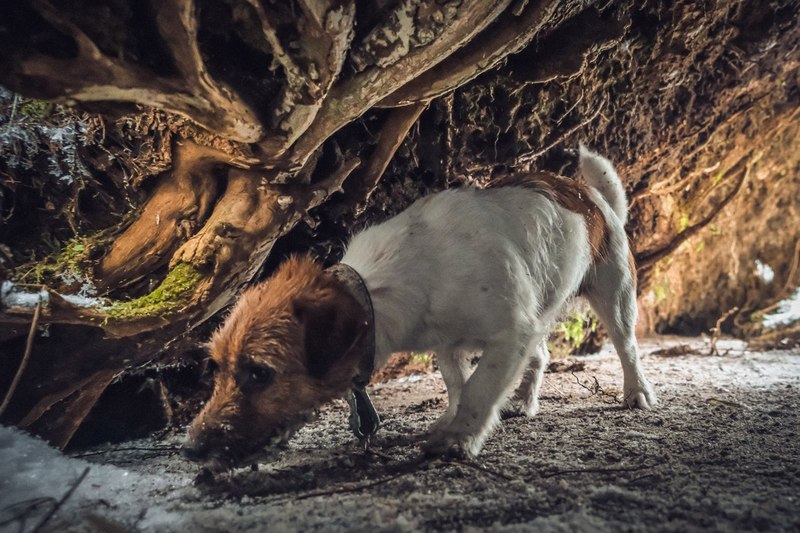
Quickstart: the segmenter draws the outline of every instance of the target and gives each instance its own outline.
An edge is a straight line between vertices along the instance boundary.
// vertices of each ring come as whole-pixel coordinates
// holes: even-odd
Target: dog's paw
[[[624,403],[630,408],[637,408],[647,410],[653,409],[658,403],[657,396],[652,386],[646,381],[643,381],[631,386],[625,386],[624,391]]]
[[[482,446],[482,442],[473,435],[468,435],[447,431],[440,431],[433,434],[423,446],[423,450],[426,456],[431,457],[448,457],[458,459],[466,459],[475,458],[478,454]]]
[[[455,417],[455,413],[448,409],[432,423],[428,430],[428,434],[434,434],[443,431],[452,421]]]
[[[500,418],[504,420],[519,417],[534,417],[539,411],[540,407],[538,398],[527,400],[523,400],[516,398],[512,398],[503,406],[500,412]]]

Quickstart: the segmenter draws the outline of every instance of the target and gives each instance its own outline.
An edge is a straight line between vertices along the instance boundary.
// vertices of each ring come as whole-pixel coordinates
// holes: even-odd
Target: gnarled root
[[[211,167],[217,162],[211,150],[189,142],[176,145],[174,169],[169,176],[164,176],[137,218],[114,242],[95,270],[98,288],[102,290],[124,286],[134,282],[166,264],[179,245],[191,236],[207,217],[217,196],[218,184]]]

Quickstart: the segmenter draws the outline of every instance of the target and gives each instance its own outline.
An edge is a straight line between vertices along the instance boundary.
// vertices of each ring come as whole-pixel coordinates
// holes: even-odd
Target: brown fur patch
[[[189,440],[206,444],[209,448],[251,451],[264,446],[273,434],[280,431],[303,414],[340,395],[350,387],[360,356],[350,349],[364,332],[366,313],[343,284],[325,272],[308,257],[293,257],[281,265],[270,279],[245,291],[221,327],[213,335],[210,343],[212,359],[218,364],[214,394],[190,427]],[[250,369],[267,367],[275,373],[267,386],[251,386],[247,384]]]
[[[608,246],[608,229],[606,221],[600,208],[592,201],[588,191],[588,185],[582,181],[572,180],[547,172],[540,171],[523,174],[513,174],[496,179],[488,184],[488,188],[509,187],[525,187],[539,191],[551,198],[561,206],[583,217],[587,228],[589,244],[592,251],[592,262],[596,264],[604,257]]]

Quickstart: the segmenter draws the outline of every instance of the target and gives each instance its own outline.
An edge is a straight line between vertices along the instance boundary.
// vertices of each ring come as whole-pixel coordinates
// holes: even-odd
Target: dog
[[[608,160],[580,145],[579,164],[585,183],[545,173],[511,175],[483,189],[467,188],[446,190],[420,199],[399,215],[354,235],[339,266],[353,272],[358,281],[349,282],[305,256],[295,256],[283,263],[269,280],[245,290],[224,323],[212,336],[209,354],[218,367],[213,395],[189,428],[183,452],[192,460],[212,459],[233,464],[273,443],[288,439],[310,411],[343,394],[353,385],[368,353],[367,367],[383,365],[394,351],[434,351],[447,388],[448,408],[432,426],[424,446],[426,453],[477,457],[504,407],[530,417],[539,410],[538,397],[549,355],[545,339],[565,303],[575,295],[585,296],[605,326],[622,363],[626,405],[650,410],[658,400],[642,369],[634,331],[637,317],[635,269],[626,234],[627,201],[621,180]],[[354,283],[368,292],[367,302],[354,291]],[[483,353],[473,371],[470,362],[476,350]]]

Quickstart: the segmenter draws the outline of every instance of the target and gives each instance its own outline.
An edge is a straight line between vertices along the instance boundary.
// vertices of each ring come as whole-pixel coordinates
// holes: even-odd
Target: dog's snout
[[[181,447],[181,453],[186,458],[193,461],[198,461],[203,459],[208,455],[210,448],[207,441],[199,439],[187,439]]]

